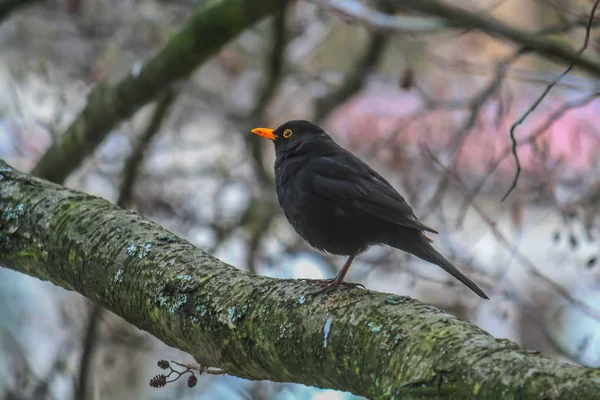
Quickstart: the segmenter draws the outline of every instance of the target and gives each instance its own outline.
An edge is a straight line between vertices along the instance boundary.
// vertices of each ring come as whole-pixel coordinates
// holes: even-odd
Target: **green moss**
[[[69,264],[74,264],[76,260],[77,254],[75,250],[74,249],[70,249],[68,256],[68,260]]]
[[[152,307],[148,313],[148,314],[152,321],[157,322],[159,321],[160,317],[160,312],[159,308],[155,307]]]
[[[37,252],[33,252],[28,249],[22,249],[16,254],[20,257],[28,258],[33,261],[38,262],[39,260],[37,254]]]
[[[32,243],[25,243],[20,249],[17,253],[18,257],[26,258],[30,261],[36,262],[44,261],[48,261],[48,251],[42,250],[39,246]]]
[[[432,329],[425,337],[425,342],[431,345],[431,346],[439,340],[444,339],[450,336],[450,334],[449,330],[445,329],[441,329],[437,328],[439,329]]]

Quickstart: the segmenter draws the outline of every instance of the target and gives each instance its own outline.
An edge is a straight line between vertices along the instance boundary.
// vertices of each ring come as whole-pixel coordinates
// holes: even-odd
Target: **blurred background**
[[[292,231],[277,203],[273,183],[273,144],[249,133],[256,126],[275,127],[289,119],[309,119],[323,125],[336,141],[371,164],[404,195],[422,221],[440,231],[434,238],[436,247],[485,290],[492,300],[483,301],[438,268],[395,250],[375,247],[357,258],[347,279],[373,290],[409,295],[477,324],[498,338],[507,338],[562,361],[600,368],[600,234],[597,221],[600,200],[600,82],[576,70],[557,80],[568,65],[518,51],[519,47],[476,30],[442,29],[406,33],[384,28],[391,17],[406,18],[404,10],[366,1],[291,1],[283,14],[263,20],[236,38],[186,80],[175,85],[114,130],[89,159],[66,180],[66,186],[100,196],[143,215],[238,268],[273,277],[325,278],[334,276],[345,260],[314,251]],[[143,65],[205,0],[51,0],[35,1],[0,15],[0,159],[29,172],[57,136],[61,135],[85,105],[87,94],[98,84],[112,84]],[[155,364],[160,359],[194,363],[191,357],[169,347],[78,295],[0,267],[0,399],[349,399],[355,396],[298,385],[248,381],[231,377],[201,376],[195,388],[188,388],[184,379],[160,389],[150,388],[149,379],[162,372]],[[531,34],[553,38],[579,51],[589,35],[586,54],[600,60],[600,16],[588,24],[594,0],[452,0],[447,2],[489,15]],[[517,186],[503,202],[518,169],[512,150],[511,131],[515,137],[520,170]]]

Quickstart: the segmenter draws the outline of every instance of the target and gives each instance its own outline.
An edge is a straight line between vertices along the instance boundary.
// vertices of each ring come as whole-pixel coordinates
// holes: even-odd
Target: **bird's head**
[[[275,129],[265,128],[254,128],[251,132],[260,136],[273,140],[275,145],[276,153],[283,153],[295,149],[299,146],[314,142],[315,139],[324,138],[330,139],[321,127],[309,121],[303,120],[292,120],[286,122]]]

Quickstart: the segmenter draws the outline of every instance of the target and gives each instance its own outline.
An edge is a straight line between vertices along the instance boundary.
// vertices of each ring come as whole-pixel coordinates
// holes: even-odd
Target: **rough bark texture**
[[[0,161],[0,265],[49,281],[69,290],[74,290],[95,301],[167,343],[191,354],[204,365],[222,368],[226,373],[249,379],[295,382],[321,387],[340,389],[375,399],[466,398],[491,399],[597,399],[600,392],[600,371],[556,362],[506,340],[497,340],[477,327],[408,297],[357,290],[342,290],[329,295],[309,296],[314,287],[302,281],[275,279],[252,275],[225,264],[135,213],[118,208],[107,201],[62,187],[17,171]]]
[[[216,0],[204,2],[181,30],[171,38],[164,48],[148,61],[144,65],[139,71],[133,71],[114,86],[99,85],[90,93],[86,106],[78,117],[47,151],[34,168],[33,174],[55,182],[62,182],[99,145],[114,126],[133,115],[139,108],[151,101],[175,82],[185,78],[226,43],[259,19],[276,11],[283,6],[283,2],[275,0]]]

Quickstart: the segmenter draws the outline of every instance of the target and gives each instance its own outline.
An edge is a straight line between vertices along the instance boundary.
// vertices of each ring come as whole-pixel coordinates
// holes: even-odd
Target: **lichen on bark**
[[[104,200],[59,186],[15,170],[0,161],[0,265],[52,282],[68,290],[74,290],[95,301],[170,345],[192,354],[203,365],[221,368],[228,374],[250,379],[292,382],[347,391],[373,399],[471,398],[484,399],[593,399],[600,391],[600,371],[553,361],[535,352],[521,348],[511,341],[495,339],[478,327],[408,297],[361,290],[342,290],[326,295],[310,296],[315,287],[300,280],[267,278],[246,273],[222,262],[168,231],[133,212],[121,209]]]

